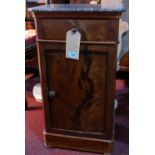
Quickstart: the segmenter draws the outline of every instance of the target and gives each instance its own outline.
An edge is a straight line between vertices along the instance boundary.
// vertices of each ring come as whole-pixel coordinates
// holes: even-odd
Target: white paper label
[[[66,58],[74,59],[79,60],[79,56],[80,44],[81,34],[76,29],[72,30],[74,29],[70,30],[69,30],[66,35]]]

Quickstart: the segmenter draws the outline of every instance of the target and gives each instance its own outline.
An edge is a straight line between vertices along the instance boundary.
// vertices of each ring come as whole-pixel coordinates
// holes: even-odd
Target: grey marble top
[[[98,5],[82,4],[52,4],[48,5],[45,5],[37,7],[29,8],[29,11],[36,12],[121,12],[125,11],[124,5],[122,4],[117,5],[107,4]]]

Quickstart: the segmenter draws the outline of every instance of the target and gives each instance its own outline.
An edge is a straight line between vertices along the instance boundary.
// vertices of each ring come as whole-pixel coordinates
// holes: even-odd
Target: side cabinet
[[[119,20],[121,13],[124,9],[122,5],[117,6],[87,5],[66,5],[57,4],[53,5],[49,5],[33,8],[32,11],[35,18],[35,22],[37,30],[37,38],[38,46],[39,64],[44,107],[45,124],[44,137],[44,142],[46,146],[75,149],[80,150],[104,153],[109,153],[112,151],[114,139],[114,105],[115,83],[116,61],[118,38],[118,34]],[[73,28],[78,29],[81,35],[80,50],[80,56],[78,60],[69,59],[65,57],[66,39],[66,35],[67,31]]]

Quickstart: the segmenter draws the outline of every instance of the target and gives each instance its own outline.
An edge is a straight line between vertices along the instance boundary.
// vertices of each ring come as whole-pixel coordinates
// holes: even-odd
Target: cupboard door
[[[113,121],[109,120],[109,122],[106,120],[108,116],[113,117],[113,112],[110,106],[112,106],[111,99],[109,101],[107,97],[107,92],[109,88],[111,89],[112,83],[108,83],[108,79],[112,79],[110,72],[108,58],[110,54],[113,54],[113,51],[105,52],[94,52],[84,51],[80,52],[80,56],[79,60],[74,60],[65,58],[65,53],[62,51],[53,51],[47,50],[45,56],[46,67],[47,77],[47,82],[49,98],[48,105],[49,112],[49,116],[48,120],[50,125],[50,132],[63,133],[61,132],[68,134],[72,131],[72,135],[81,136],[95,137],[102,138],[107,137],[107,128],[108,132],[112,133],[112,129],[106,127],[110,123],[112,127]]]

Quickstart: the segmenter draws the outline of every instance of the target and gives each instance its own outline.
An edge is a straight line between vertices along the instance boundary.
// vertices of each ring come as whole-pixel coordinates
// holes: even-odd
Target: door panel
[[[106,52],[80,52],[80,60],[74,60],[65,58],[64,52],[53,52],[48,51],[46,54],[47,79],[49,92],[54,91],[56,92],[56,95],[52,98],[49,97],[50,116],[51,126],[52,128],[68,130],[72,130],[85,132],[89,132],[104,133],[104,118],[105,113],[104,108],[105,104],[106,80],[107,55]]]

